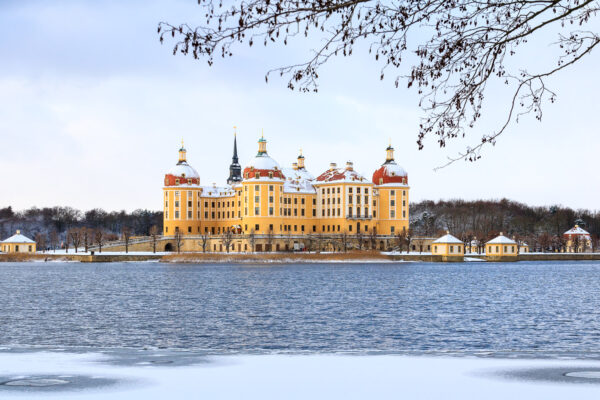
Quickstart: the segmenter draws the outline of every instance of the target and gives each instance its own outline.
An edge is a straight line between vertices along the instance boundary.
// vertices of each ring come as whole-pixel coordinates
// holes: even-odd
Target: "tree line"
[[[125,211],[107,211],[97,208],[83,212],[71,207],[50,207],[40,208],[34,207],[21,211],[14,211],[11,206],[0,208],[0,238],[4,239],[14,234],[17,229],[37,242],[39,250],[46,249],[67,248],[71,247],[75,249],[81,247],[87,251],[88,247],[95,245],[100,247],[108,241],[122,239],[128,241],[131,236],[149,236],[153,230],[155,235],[162,231],[163,212],[139,209],[129,213]]]
[[[560,205],[546,206],[531,206],[507,199],[495,200],[481,200],[469,201],[457,199],[456,200],[422,201],[410,205],[410,224],[412,236],[427,236],[434,237],[442,234],[447,230],[466,243],[475,240],[485,242],[502,233],[506,236],[528,244],[532,251],[551,251],[562,250],[566,244],[563,234],[577,224],[591,234],[593,248],[597,248],[600,235],[600,212],[583,209],[574,209]]]

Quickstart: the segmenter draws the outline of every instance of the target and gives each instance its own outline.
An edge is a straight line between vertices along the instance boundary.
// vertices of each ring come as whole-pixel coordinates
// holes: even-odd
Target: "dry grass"
[[[378,251],[352,251],[344,253],[241,253],[184,253],[167,255],[162,257],[161,261],[172,262],[291,262],[314,261],[333,261],[390,260],[388,256],[382,254]]]

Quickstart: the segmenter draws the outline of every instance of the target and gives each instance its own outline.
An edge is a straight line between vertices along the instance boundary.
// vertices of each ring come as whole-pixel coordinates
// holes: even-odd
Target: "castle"
[[[223,244],[226,251],[274,251],[295,248],[305,248],[307,237],[345,237],[378,239],[378,247],[385,247],[388,239],[409,228],[409,189],[407,172],[394,161],[394,150],[391,145],[387,148],[385,161],[368,179],[354,170],[352,162],[347,162],[344,168],[334,164],[315,178],[306,168],[305,159],[301,152],[291,168],[283,168],[267,153],[267,142],[263,136],[258,141],[258,152],[242,170],[237,155],[237,139],[234,135],[233,156],[226,187],[202,186],[198,172],[189,164],[184,146],[179,149],[179,161],[165,174],[163,190],[164,219],[163,230],[164,237],[175,237],[183,243],[181,251],[224,251]],[[214,238],[227,235],[228,239],[217,242]],[[203,238],[203,245],[192,238]],[[212,239],[207,247],[207,237]]]

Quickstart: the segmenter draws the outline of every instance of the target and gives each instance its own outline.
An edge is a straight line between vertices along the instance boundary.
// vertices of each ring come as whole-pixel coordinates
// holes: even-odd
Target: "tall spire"
[[[241,165],[240,167],[237,151],[237,128],[238,127],[234,126],[234,144],[233,151],[232,162],[229,168],[230,173],[226,183],[231,184],[229,185],[239,182],[241,182],[242,178],[241,173]]]

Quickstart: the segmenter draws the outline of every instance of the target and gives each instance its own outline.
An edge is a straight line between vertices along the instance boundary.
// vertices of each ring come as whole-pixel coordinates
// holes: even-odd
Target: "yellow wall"
[[[450,255],[464,255],[464,244],[452,243],[451,244],[445,243],[432,243],[432,254],[435,255],[449,256]]]
[[[486,244],[486,255],[501,256],[515,256],[518,254],[517,251],[518,244]]]
[[[14,253],[18,252],[21,253],[25,253],[36,252],[36,243],[1,243],[0,248],[4,253]]]

